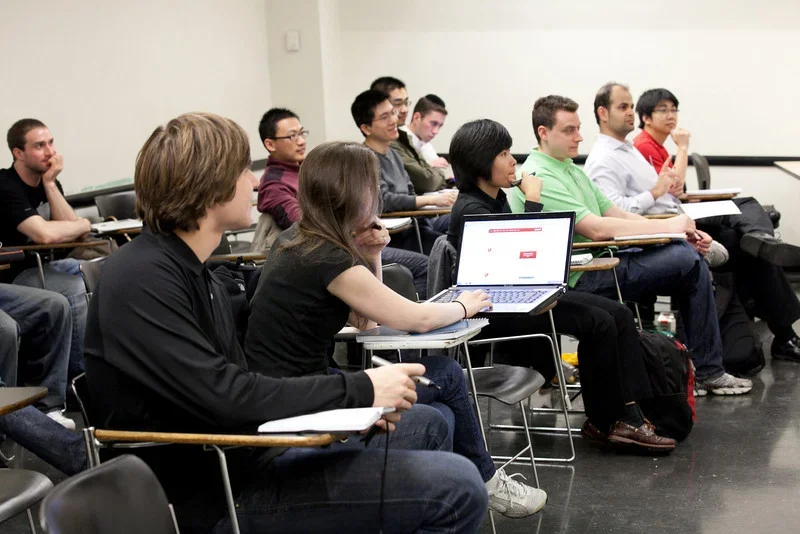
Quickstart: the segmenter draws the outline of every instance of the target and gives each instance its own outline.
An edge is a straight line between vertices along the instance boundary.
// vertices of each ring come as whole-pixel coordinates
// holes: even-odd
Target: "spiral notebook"
[[[260,425],[258,429],[258,433],[287,433],[310,432],[359,432],[369,428],[386,413],[393,412],[395,408],[367,407],[365,408],[356,408],[329,410],[316,413],[270,421]]]
[[[383,326],[365,331],[357,335],[356,341],[360,343],[366,341],[407,341],[411,340],[442,341],[457,339],[474,331],[488,326],[489,320],[485,318],[467,319],[458,321],[450,325],[432,330],[426,333],[414,333],[406,331],[398,330]]]

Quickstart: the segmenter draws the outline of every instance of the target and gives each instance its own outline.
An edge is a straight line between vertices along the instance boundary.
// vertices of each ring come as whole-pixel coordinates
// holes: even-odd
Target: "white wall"
[[[800,106],[796,105],[800,76],[800,62],[796,61],[800,3],[786,0],[753,3],[749,0],[674,0],[668,3],[625,0],[610,3],[587,0],[556,2],[517,0],[490,2],[479,0],[407,0],[400,4],[362,0],[328,0],[337,4],[340,33],[339,77],[331,87],[338,117],[330,136],[358,139],[358,133],[349,117],[349,103],[378,75],[394,75],[406,81],[412,99],[433,91],[444,99],[450,112],[448,123],[435,145],[445,152],[457,125],[481,116],[498,120],[510,129],[517,153],[527,151],[534,142],[530,124],[530,111],[535,98],[553,93],[569,96],[580,102],[586,142],[580,151],[587,154],[596,132],[591,103],[597,88],[611,79],[630,84],[634,98],[650,87],[667,86],[681,99],[681,123],[693,132],[693,149],[709,155],[800,155]]]
[[[254,160],[263,157],[257,132],[258,117],[271,105],[264,0],[239,0],[228,2],[213,0],[125,0],[83,0],[79,2],[4,0],[0,5],[0,49],[3,53],[2,82],[0,86],[0,127],[4,132],[16,119],[32,116],[49,125],[58,149],[65,155],[65,169],[60,179],[68,192],[132,176],[136,154],[156,126],[185,111],[209,111],[233,118],[249,132]]]

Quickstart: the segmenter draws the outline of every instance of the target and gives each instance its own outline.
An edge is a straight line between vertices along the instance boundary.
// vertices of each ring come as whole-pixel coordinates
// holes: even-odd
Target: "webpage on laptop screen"
[[[570,219],[559,219],[472,221],[465,223],[457,280],[458,285],[530,285],[563,283],[568,247]]]

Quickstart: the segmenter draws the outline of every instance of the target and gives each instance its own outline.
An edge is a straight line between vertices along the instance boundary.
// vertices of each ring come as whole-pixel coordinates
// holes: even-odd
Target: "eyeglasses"
[[[670,108],[661,107],[653,109],[653,113],[669,114],[673,114],[677,115],[679,113],[679,109],[677,108]]]
[[[398,109],[394,108],[389,112],[387,112],[383,114],[378,117],[373,119],[373,122],[383,122],[387,121],[391,118],[389,117],[393,117],[397,118],[399,114]]]
[[[287,139],[293,141],[291,142],[296,142],[300,138],[306,139],[310,133],[309,130],[304,129],[302,130],[286,136],[276,137],[270,138],[274,140]]]
[[[390,102],[394,108],[397,108],[405,106],[406,107],[410,107],[413,102],[414,101],[407,98],[404,100],[390,100]]]

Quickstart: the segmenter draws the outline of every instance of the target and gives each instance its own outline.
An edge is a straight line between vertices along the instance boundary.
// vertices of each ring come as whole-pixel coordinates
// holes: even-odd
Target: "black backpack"
[[[640,400],[640,406],[648,419],[656,426],[658,434],[681,441],[686,438],[691,431],[695,419],[694,374],[689,352],[680,342],[662,333],[642,331],[640,335],[640,342],[644,352],[644,362],[650,381],[653,398]]]
[[[762,370],[765,365],[765,356],[763,350],[754,333],[753,324],[737,294],[733,273],[720,273],[714,272],[715,288],[715,301],[723,348],[723,363],[726,371],[736,376],[745,377],[753,376]]]
[[[262,268],[251,264],[245,263],[240,258],[236,262],[220,260],[208,261],[208,267],[224,285],[230,298],[233,317],[239,342],[243,346],[249,318],[249,302],[255,291]]]

